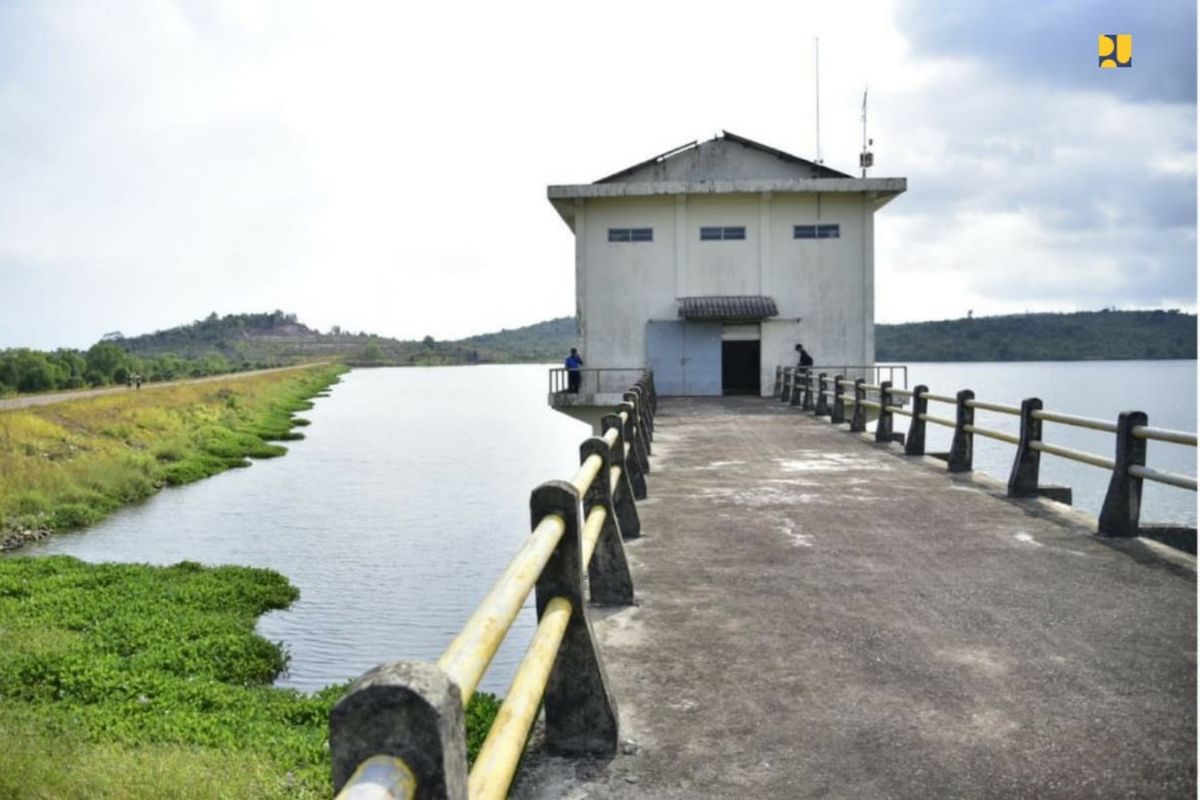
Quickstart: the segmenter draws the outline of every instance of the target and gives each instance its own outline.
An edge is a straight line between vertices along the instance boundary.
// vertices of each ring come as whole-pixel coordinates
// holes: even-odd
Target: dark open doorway
[[[722,341],[722,394],[727,395],[760,395],[760,340],[750,340],[748,341]]]

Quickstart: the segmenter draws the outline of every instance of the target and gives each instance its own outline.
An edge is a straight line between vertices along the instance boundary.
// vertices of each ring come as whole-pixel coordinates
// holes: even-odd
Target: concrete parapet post
[[[801,406],[803,411],[810,411],[814,409],[813,395],[814,377],[811,371],[806,369],[803,382],[803,394]]]
[[[875,442],[893,442],[893,414],[890,410],[892,381],[881,381],[880,386],[880,412],[875,431]]]
[[[866,431],[866,407],[861,403],[865,398],[866,392],[863,388],[865,380],[861,378],[855,380],[853,388],[854,392],[854,402],[850,425],[850,432],[860,433]]]
[[[621,467],[621,473],[616,490],[613,496],[613,502],[622,538],[637,538],[640,534],[640,521],[634,500],[635,494],[631,479],[631,470],[620,418],[616,413],[602,417],[601,424],[604,434],[614,427],[618,433],[612,449],[611,463]],[[645,495],[645,487],[643,482],[643,498]]]
[[[626,401],[618,406],[619,412],[624,411],[627,417],[624,429],[625,437],[633,457],[642,473],[648,473],[651,469],[641,427],[638,423],[636,408],[633,403]]]
[[[966,389],[958,392],[956,396],[956,424],[948,460],[948,472],[967,472],[973,470],[973,433],[965,430],[965,426],[974,426],[974,408],[966,403],[975,397],[973,390]]]
[[[777,365],[776,369],[773,396],[777,397],[781,394],[782,376],[782,367]]]
[[[840,424],[845,422],[845,413],[843,401],[842,388],[844,381],[844,376],[838,374],[834,379],[834,396],[830,411],[831,411],[831,424]]]
[[[1033,412],[1042,410],[1043,404],[1040,398],[1028,398],[1022,401],[1021,408],[1019,441],[1009,479],[1007,493],[1011,497],[1034,497],[1039,495],[1040,452],[1032,446],[1034,442],[1040,442],[1042,437],[1042,422],[1033,416]]]
[[[464,713],[460,690],[436,664],[398,662],[378,666],[360,677],[331,710],[329,745],[332,760],[334,792],[339,792],[362,762],[374,755],[389,755],[402,759],[415,777],[419,797],[440,800],[467,800],[467,758]]]
[[[1148,425],[1148,415],[1140,411],[1127,411],[1119,414],[1117,422],[1115,464],[1099,518],[1098,533],[1105,536],[1122,537],[1138,536],[1143,479],[1130,474],[1130,467],[1146,465],[1147,440],[1133,437],[1133,428]]]
[[[652,453],[648,426],[645,416],[645,404],[639,392],[625,392],[622,399],[633,406],[633,415],[636,419],[636,425],[642,447],[646,456]],[[644,463],[645,471],[649,471],[649,464],[648,460]]]
[[[645,426],[647,440],[653,442],[655,404],[653,398],[653,391],[648,377],[642,377],[635,386],[641,400],[640,408]]]
[[[581,464],[593,455],[601,457],[602,466],[583,498],[583,515],[584,521],[596,506],[605,509],[605,520],[587,568],[590,598],[593,603],[601,605],[630,605],[634,602],[633,583],[623,546],[619,518],[616,512],[611,482],[612,453],[607,442],[598,436],[585,440],[580,447]]]
[[[829,404],[826,395],[827,387],[827,373],[820,373],[818,377],[818,386],[816,400],[814,410],[814,416],[830,416]]]
[[[606,416],[602,420],[602,432],[606,433],[612,427],[618,427],[621,431],[621,437],[626,451],[625,456],[625,469],[635,498],[639,500],[646,498],[647,490],[644,473],[641,467],[641,462],[636,452],[635,442],[632,435],[634,429],[631,415],[623,423],[618,413]]]
[[[793,380],[790,398],[789,405],[793,407],[799,407],[801,403],[801,398],[803,390],[803,383],[807,377],[807,371],[798,371]]]
[[[925,396],[928,392],[928,387],[924,385],[919,385],[914,388],[912,396],[913,404],[910,428],[905,440],[905,455],[925,455],[925,434],[926,422],[921,417],[927,413],[928,402]]]
[[[571,603],[571,616],[547,684],[544,697],[546,747],[553,754],[569,756],[610,756],[616,753],[618,741],[618,713],[595,644],[595,637],[587,615],[583,592],[580,498],[574,486],[566,481],[549,481],[536,488],[531,495],[531,519],[534,530],[546,515],[557,515],[564,519],[566,530],[538,579],[536,586],[537,615],[541,618],[549,601],[559,596]]]
[[[783,382],[782,389],[778,398],[781,402],[789,402],[792,392],[792,388],[795,378],[795,369],[784,367]]]

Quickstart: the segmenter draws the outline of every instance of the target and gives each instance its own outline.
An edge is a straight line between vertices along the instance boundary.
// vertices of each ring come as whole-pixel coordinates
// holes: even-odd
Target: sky
[[[828,166],[854,173],[861,144],[861,93],[869,86],[869,135],[875,139],[875,177],[906,176],[909,190],[876,215],[876,320],[886,322],[1112,307],[1196,309],[1196,4],[1188,2],[902,0],[862,3],[472,3],[256,2],[252,0],[119,0],[40,3],[0,0],[0,347],[86,347],[113,329],[130,336],[218,314],[283,310],[324,331],[334,325],[404,338],[457,338],[574,313],[573,236],[544,197],[547,184],[586,183],[680,144],[729,130],[801,156],[815,158],[813,40],[820,36],[821,153]],[[1096,46],[1099,33],[1133,33],[1134,55],[1130,69],[1099,70]]]

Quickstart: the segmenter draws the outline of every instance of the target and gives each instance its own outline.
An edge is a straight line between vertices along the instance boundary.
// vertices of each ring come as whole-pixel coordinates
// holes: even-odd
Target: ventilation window
[[[608,242],[653,242],[653,228],[610,228],[608,231]]]
[[[795,239],[813,239],[840,238],[840,225],[836,224],[823,224],[819,225],[795,225],[793,233]]]
[[[704,241],[727,240],[744,240],[746,237],[746,228],[743,226],[723,226],[719,227],[700,227],[700,239]]]

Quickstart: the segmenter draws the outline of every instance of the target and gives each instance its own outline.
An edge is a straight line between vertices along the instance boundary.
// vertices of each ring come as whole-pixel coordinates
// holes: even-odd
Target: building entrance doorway
[[[760,340],[725,340],[721,344],[722,395],[749,395],[758,396],[760,392],[760,367],[761,355]]]

